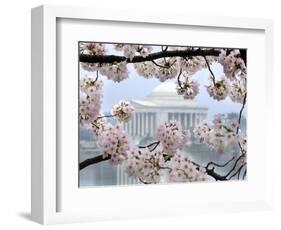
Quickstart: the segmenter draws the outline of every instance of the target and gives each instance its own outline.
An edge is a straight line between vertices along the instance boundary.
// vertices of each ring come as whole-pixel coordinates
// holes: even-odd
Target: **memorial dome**
[[[163,83],[162,83],[154,89],[152,91],[149,95],[142,100],[134,100],[133,102],[144,106],[161,107],[170,107],[170,108],[174,107],[187,108],[187,107],[192,108],[200,108],[204,109],[206,107],[199,106],[196,102],[196,100],[192,100],[184,99],[183,96],[177,94],[176,87],[176,85],[174,81],[167,81]]]

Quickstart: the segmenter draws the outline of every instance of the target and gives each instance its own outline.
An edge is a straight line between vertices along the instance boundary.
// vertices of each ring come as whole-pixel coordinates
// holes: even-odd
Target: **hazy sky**
[[[104,95],[102,107],[102,112],[106,112],[110,111],[113,105],[117,103],[121,100],[139,100],[143,99],[156,87],[162,83],[157,79],[146,79],[138,75],[131,64],[128,65],[129,71],[129,78],[119,83],[117,83],[107,79],[105,76],[100,75],[100,79],[102,79],[104,83],[103,91]],[[208,120],[211,120],[215,114],[220,113],[228,113],[232,112],[239,113],[242,104],[232,102],[229,98],[228,98],[219,102],[209,97],[205,86],[208,85],[209,79],[208,81],[209,71],[206,69],[198,72],[193,76],[200,84],[200,90],[198,94],[195,99],[199,105],[203,106],[208,107]],[[222,66],[219,64],[215,64],[211,66],[211,67],[216,77],[220,77],[222,74]],[[96,76],[95,73],[87,72],[80,68],[81,77],[85,74]],[[171,81],[176,81],[176,79],[172,79]]]

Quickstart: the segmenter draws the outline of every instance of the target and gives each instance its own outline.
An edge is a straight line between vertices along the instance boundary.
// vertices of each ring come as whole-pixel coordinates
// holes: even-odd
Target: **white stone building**
[[[195,100],[186,100],[181,96],[177,94],[174,82],[165,82],[156,87],[147,97],[142,100],[133,100],[131,102],[135,109],[134,117],[127,123],[124,123],[124,128],[131,137],[133,141],[137,144],[143,139],[154,139],[157,128],[160,124],[170,120],[177,120],[181,125],[182,129],[191,129],[200,122],[207,119],[208,108],[198,105]],[[122,168],[123,167],[118,166],[117,173],[117,184],[127,184],[138,183],[134,178],[129,178]]]

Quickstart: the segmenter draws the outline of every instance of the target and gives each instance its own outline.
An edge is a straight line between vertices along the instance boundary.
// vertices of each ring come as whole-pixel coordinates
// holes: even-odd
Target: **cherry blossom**
[[[246,67],[244,62],[240,56],[240,51],[237,49],[234,50],[229,53],[229,55],[227,55],[225,50],[223,49],[222,48],[221,53],[218,58],[218,62],[223,65],[224,72],[227,78],[231,80],[235,80],[238,76],[244,78],[246,77]]]
[[[210,84],[211,85],[207,86],[206,85],[207,91],[212,98],[219,101],[225,99],[228,95],[230,90],[230,86],[228,81],[223,75],[220,80],[214,80],[210,80]],[[211,77],[209,78],[211,79]]]
[[[204,167],[199,167],[192,162],[191,158],[187,156],[183,153],[179,151],[171,158],[171,159],[169,163],[169,169],[170,167],[169,176],[169,181],[174,182],[189,182],[200,181],[204,181],[208,180],[208,176]]]
[[[97,136],[99,136],[103,131],[103,130],[107,123],[106,117],[102,114],[98,114],[100,115],[93,121],[92,120],[91,127],[91,131]]]
[[[157,138],[161,143],[166,154],[170,155],[174,155],[178,149],[182,149],[184,145],[188,142],[190,136],[188,131],[186,130],[181,130],[178,122],[176,121],[168,121],[170,122],[165,122],[165,124],[160,125],[160,126],[157,130],[157,135],[156,133]]]
[[[100,56],[105,55],[106,51],[104,44],[100,43],[85,42],[81,42],[83,43],[80,43],[80,52],[84,54],[91,55],[98,55]],[[97,63],[89,63],[83,62],[79,64],[81,65],[81,67],[87,71],[88,71],[92,72],[97,70],[99,66],[99,64]]]
[[[106,50],[104,44],[100,43],[86,42],[82,42],[84,43],[80,43],[80,49],[83,54],[94,55],[98,55],[100,56],[105,54],[106,52]]]
[[[127,156],[126,152],[130,149],[128,136],[127,136],[126,132],[122,129],[120,125],[112,125],[108,122],[103,128],[98,137],[98,143],[100,146],[103,152],[103,156],[104,158],[110,156],[110,162],[113,164],[119,164],[123,162],[126,158]]]
[[[84,63],[80,63],[81,67],[85,70],[91,72],[93,72],[99,69],[98,68],[99,65],[95,63],[90,63],[82,62]]]
[[[175,78],[179,71],[179,66],[177,60],[174,58],[165,58],[167,59],[162,59],[155,61],[156,65],[156,69],[154,73],[155,77],[159,79],[162,82],[166,81],[166,80]]]
[[[82,78],[80,82],[80,87],[81,91],[80,98],[80,107],[79,112],[80,122],[83,124],[88,124],[94,121],[97,117],[99,113],[101,108],[102,96],[102,90],[103,82],[100,80],[94,80],[93,78],[89,77],[85,76],[87,77]]]
[[[137,73],[141,76],[144,76],[142,77],[149,79],[147,78],[152,78],[154,73],[156,72],[156,65],[151,62],[142,62],[138,63],[134,63],[134,67]]]
[[[142,182],[147,183],[159,183],[161,178],[161,166],[164,165],[164,161],[163,152],[160,150],[156,150],[152,153],[148,148],[140,149],[135,148],[128,151],[127,152],[127,159],[125,163],[126,170],[129,176],[132,176],[140,179]]]
[[[203,122],[199,124],[194,128],[193,132],[196,138],[198,139],[199,143],[206,144],[217,151],[217,152],[222,153],[224,152],[226,148],[230,148],[234,146],[234,144],[238,143],[238,136],[236,133],[237,125],[238,125],[237,121],[233,121],[229,124],[225,124],[222,120],[221,115],[217,114],[219,115],[216,115],[213,121],[213,126],[210,126],[207,122]]]
[[[120,82],[128,78],[128,71],[127,67],[126,62],[120,62],[122,63],[114,64],[103,64],[99,69],[100,73],[105,76],[110,80],[112,80],[115,82]]]
[[[194,99],[195,97],[199,92],[199,86],[198,82],[193,79],[192,78],[192,77],[186,74],[186,72],[182,75],[184,75],[184,80],[178,80],[176,90],[177,88],[177,92],[179,95],[183,95],[184,99]]]
[[[134,63],[134,66],[138,74],[146,78],[149,78],[154,77],[158,79],[162,82],[166,81],[166,80],[175,78],[179,71],[179,66],[176,58],[167,58],[163,59],[160,59],[153,62],[148,62]]]
[[[243,104],[244,98],[247,90],[246,89],[246,80],[244,79],[240,80],[235,80],[230,83],[231,87],[230,88],[229,96],[233,102],[235,102]]]
[[[188,58],[180,58],[179,60],[179,64],[184,72],[191,76],[195,74],[195,73],[204,68],[206,63],[204,59],[201,57],[192,57]]]
[[[119,51],[123,51],[124,56],[129,59],[132,60],[134,56],[138,56],[139,55],[143,57],[146,57],[151,52],[152,48],[151,46],[143,45],[130,45],[116,44],[115,47],[115,49]]]
[[[119,103],[113,106],[111,113],[112,115],[117,116],[117,117],[120,122],[127,122],[131,118],[134,111],[134,107],[132,106],[130,102],[126,101],[120,101]]]

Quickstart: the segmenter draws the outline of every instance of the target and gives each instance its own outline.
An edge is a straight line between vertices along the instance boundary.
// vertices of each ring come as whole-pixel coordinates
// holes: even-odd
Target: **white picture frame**
[[[32,166],[31,211],[33,220],[42,224],[51,224],[116,219],[168,216],[223,211],[259,210],[271,208],[272,187],[270,138],[266,135],[273,127],[269,117],[274,105],[274,101],[272,87],[274,83],[273,74],[273,24],[271,20],[223,17],[166,14],[155,11],[149,12],[107,10],[96,8],[87,8],[45,5],[32,9]],[[64,156],[58,156],[57,153],[60,149],[58,129],[59,124],[58,115],[64,107],[58,109],[58,98],[61,93],[61,89],[58,83],[58,50],[57,41],[60,27],[58,25],[61,19],[70,19],[70,25],[74,21],[98,21],[108,25],[119,22],[123,25],[148,25],[152,28],[179,28],[183,29],[188,26],[200,30],[216,29],[228,31],[238,30],[245,35],[254,31],[260,36],[259,44],[264,57],[258,63],[262,70],[258,74],[260,78],[260,83],[254,84],[249,83],[252,94],[248,97],[253,105],[249,110],[249,136],[252,135],[252,142],[260,143],[248,149],[256,152],[256,156],[250,154],[249,162],[256,162],[248,168],[257,175],[250,174],[247,182],[234,182],[226,186],[222,183],[198,184],[191,186],[185,184],[179,185],[169,185],[105,188],[96,188],[78,191],[75,182],[77,175],[74,157],[66,163]],[[254,130],[255,122],[266,119],[267,124],[259,138]],[[264,160],[264,175],[257,181],[258,169]],[[210,197],[206,196],[199,199],[199,191],[207,190],[214,196]],[[177,195],[177,199],[166,198],[164,205],[160,200],[168,194]],[[73,172],[73,178],[66,181],[65,172]],[[71,146],[76,136],[66,136]],[[180,198],[191,195],[196,197],[180,201]],[[99,197],[95,200],[81,199],[91,196]],[[240,195],[232,196],[239,189],[245,196]],[[216,34],[211,34],[209,40],[216,40]],[[219,191],[228,192],[229,196],[222,196]],[[133,197],[138,195],[141,198],[132,203]],[[113,194],[118,197],[127,199],[112,199]],[[68,86],[75,88],[75,84],[70,82]],[[63,200],[65,208],[60,207],[61,200]],[[146,38],[138,37],[139,42]],[[73,170],[69,171],[61,170],[62,161],[64,170]],[[250,76],[256,72],[249,71]],[[177,40],[177,45],[182,41]],[[68,191],[68,187],[74,191]],[[252,37],[248,37],[249,42]],[[72,79],[74,83],[77,79]],[[80,26],[79,22],[76,27]]]

